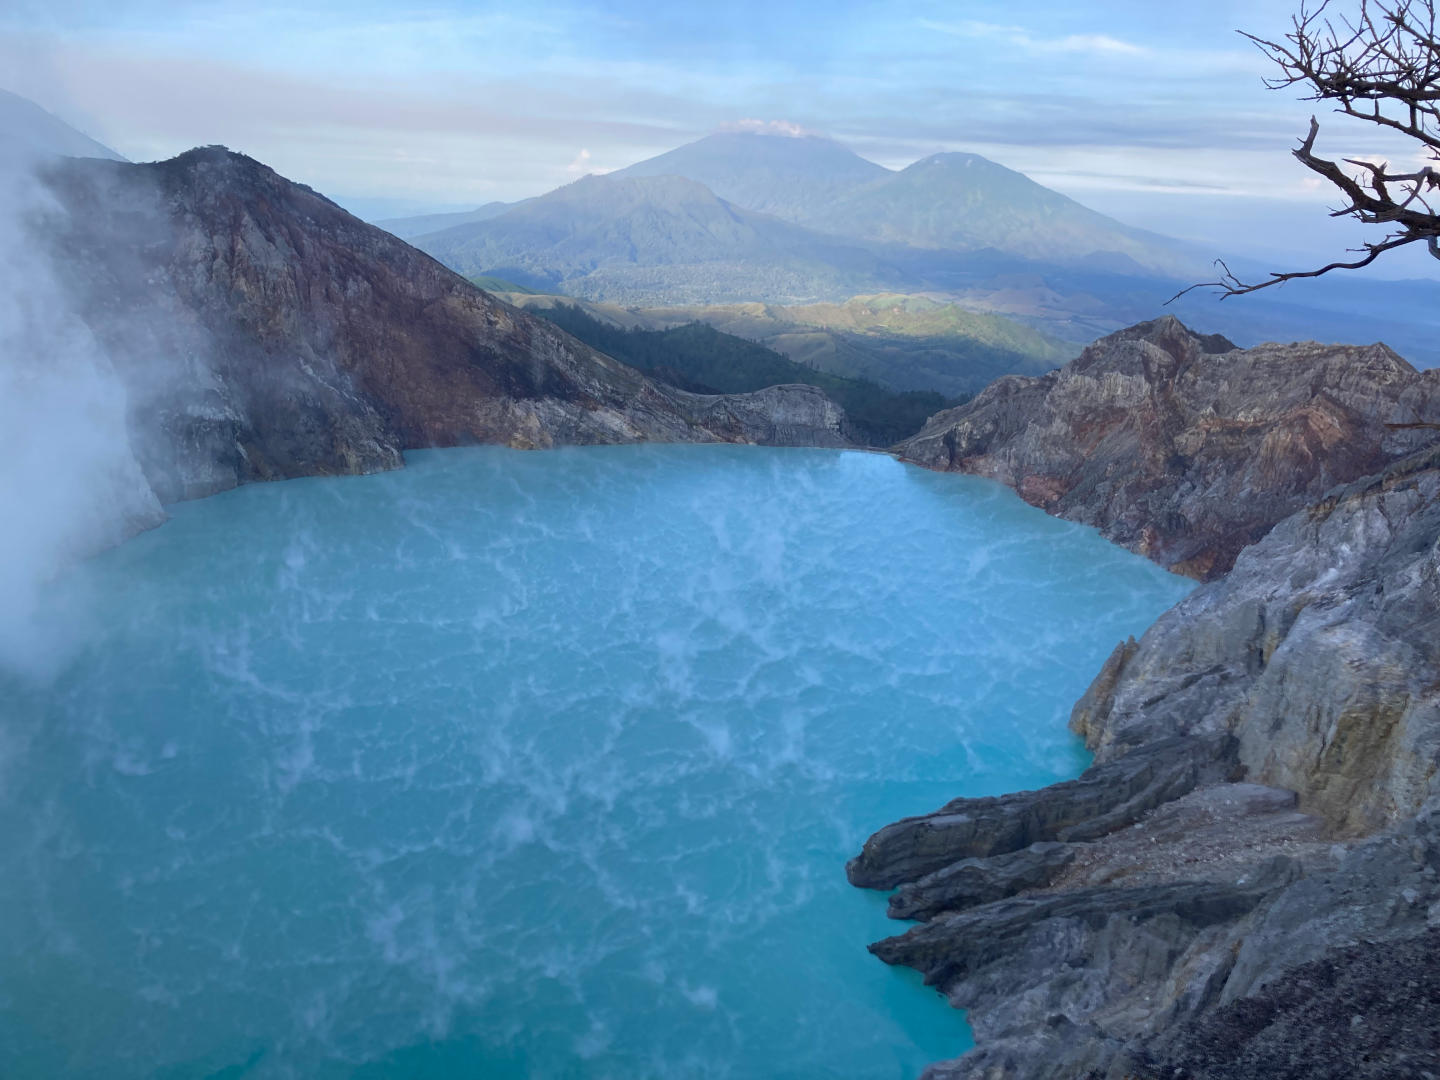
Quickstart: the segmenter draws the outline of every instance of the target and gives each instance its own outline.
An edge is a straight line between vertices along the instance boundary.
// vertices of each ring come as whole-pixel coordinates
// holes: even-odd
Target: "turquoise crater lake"
[[[864,945],[904,926],[884,918],[885,896],[849,888],[842,867],[874,828],[955,797],[1035,787],[1079,773],[1087,759],[1065,726],[1070,707],[1118,640],[1141,631],[1192,587],[1080,527],[1047,517],[993,482],[908,468],[878,454],[734,447],[643,446],[522,453],[493,448],[417,453],[399,474],[255,485],[175,508],[172,522],[84,565],[51,588],[52,607],[85,611],[83,638],[53,681],[0,674],[0,1070],[5,1080],[296,1080],[905,1078],[968,1047],[965,1019],[913,976],[870,958]]]

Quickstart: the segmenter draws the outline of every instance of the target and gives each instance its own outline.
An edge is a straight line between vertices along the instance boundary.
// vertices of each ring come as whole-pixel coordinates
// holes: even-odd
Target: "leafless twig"
[[[1281,76],[1266,81],[1272,89],[1301,85],[1310,89],[1305,99],[1337,102],[1336,111],[1401,133],[1417,141],[1440,163],[1440,35],[1437,31],[1436,0],[1359,0],[1358,15],[1330,17],[1330,0],[1324,0],[1316,8],[1305,7],[1292,19],[1292,31],[1277,43],[1244,33],[1281,68]],[[1271,273],[1267,281],[1243,283],[1222,263],[1220,280],[1190,287],[1171,300],[1196,288],[1220,288],[1223,298],[1250,293],[1294,279],[1319,277],[1333,270],[1353,270],[1369,265],[1385,252],[1423,241],[1432,256],[1440,260],[1440,216],[1430,206],[1431,193],[1440,190],[1440,173],[1428,165],[1412,173],[1391,173],[1387,163],[1343,159],[1360,171],[1352,174],[1337,163],[1313,153],[1320,123],[1312,116],[1308,134],[1293,156],[1339,189],[1347,204],[1330,215],[1390,228],[1383,238],[1353,250],[1365,256],[1352,262],[1337,261],[1310,272]]]

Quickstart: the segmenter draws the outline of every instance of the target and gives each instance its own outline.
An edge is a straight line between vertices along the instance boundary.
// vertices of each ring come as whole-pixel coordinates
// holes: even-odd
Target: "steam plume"
[[[61,285],[44,238],[58,226],[60,210],[36,178],[33,160],[0,166],[0,432],[4,432],[5,450],[0,456],[0,665],[35,672],[53,661],[57,642],[42,616],[43,585],[69,565],[163,521],[166,516],[133,455],[126,429],[126,395],[113,364],[75,310],[71,297]]]

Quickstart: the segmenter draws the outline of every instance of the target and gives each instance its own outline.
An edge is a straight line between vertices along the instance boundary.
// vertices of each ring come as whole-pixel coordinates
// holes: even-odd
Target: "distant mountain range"
[[[1168,276],[1178,271],[1198,269],[1199,259],[1177,242],[1124,225],[985,158],[971,153],[942,153],[921,160],[903,170],[849,192],[805,219],[807,225],[820,231],[879,243],[958,252],[990,250],[1051,262]]]
[[[467,275],[490,274],[536,289],[626,306],[710,306],[753,301],[787,306],[843,302],[856,295],[900,293],[959,304],[1080,343],[1168,312],[1243,344],[1307,339],[1359,343],[1383,340],[1420,366],[1440,363],[1440,282],[1391,282],[1348,275],[1290,285],[1282,291],[1221,304],[1203,289],[1166,304],[1188,286],[1214,277],[1211,253],[1119,223],[976,154],[937,154],[898,171],[885,170],[830,139],[747,133],[713,135],[608,176],[590,177],[487,218],[424,233],[419,220],[391,222],[390,228]],[[1257,278],[1274,268],[1233,260],[1229,266]]]
[[[976,154],[941,152],[897,172],[868,161],[836,141],[817,136],[793,137],[752,133],[718,133],[614,173],[612,177],[676,175],[701,182],[721,198],[744,208],[779,216],[819,232],[876,243],[963,252],[991,249],[1028,258],[1064,263],[1089,261],[1106,267],[1165,273],[1194,268],[1195,256],[1177,242],[1124,225]]]
[[[896,173],[864,159],[837,142],[825,138],[719,133],[607,176],[590,176],[520,205],[482,207],[463,221],[456,214],[392,221],[387,226],[464,274],[494,274],[534,287],[617,303],[811,302],[925,286],[925,275],[904,264],[916,258],[987,253],[1152,276],[1202,272],[1204,263],[1179,244],[1116,222],[975,154],[939,154]]]
[[[765,299],[792,301],[882,291],[906,284],[906,276],[879,256],[860,245],[729,203],[700,182],[672,175],[619,178],[588,176],[489,219],[462,224],[413,239],[414,244],[466,276],[490,274],[531,287],[619,303],[710,303]]]
[[[38,153],[83,158],[98,158],[121,161],[128,159],[72,127],[31,101],[0,88],[0,157],[12,161]]]

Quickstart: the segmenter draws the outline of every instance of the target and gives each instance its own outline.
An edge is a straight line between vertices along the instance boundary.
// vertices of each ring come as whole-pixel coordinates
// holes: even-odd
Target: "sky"
[[[975,151],[1130,224],[1288,266],[1336,256],[1361,236],[1355,225],[1327,219],[1334,195],[1289,156],[1316,106],[1264,86],[1270,63],[1236,31],[1274,37],[1287,30],[1295,0],[950,2],[587,2],[375,2],[371,0],[179,0],[5,0],[0,5],[0,82],[136,161],[164,158],[199,144],[220,143],[245,152],[372,218],[527,198],[589,173],[616,169],[743,121],[777,122],[837,138],[865,157],[895,169],[942,150]],[[1364,125],[1322,112],[1321,150],[1330,155],[1416,161],[1413,151]],[[1424,253],[1405,251],[1385,264],[1396,277],[1432,272]]]

